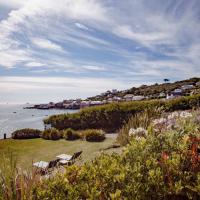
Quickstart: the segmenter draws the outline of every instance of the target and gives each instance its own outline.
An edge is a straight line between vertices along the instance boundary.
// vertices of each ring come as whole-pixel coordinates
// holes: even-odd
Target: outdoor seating
[[[59,158],[65,158],[60,160],[59,159],[59,164],[64,165],[69,165],[67,166],[74,164],[77,158],[78,159],[82,153],[82,151],[81,151],[74,153],[73,156],[65,155],[67,154],[62,154],[56,157]]]
[[[41,174],[45,174],[49,172],[55,167],[58,166],[58,163],[60,159],[55,159],[57,160],[53,160],[49,162],[44,161],[40,161],[33,164],[34,167],[36,167],[36,172],[40,173]]]

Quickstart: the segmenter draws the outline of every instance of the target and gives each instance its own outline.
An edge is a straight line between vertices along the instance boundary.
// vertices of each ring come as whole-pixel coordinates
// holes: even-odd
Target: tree
[[[170,79],[166,79],[168,78],[164,79],[165,84],[166,83],[170,81]]]

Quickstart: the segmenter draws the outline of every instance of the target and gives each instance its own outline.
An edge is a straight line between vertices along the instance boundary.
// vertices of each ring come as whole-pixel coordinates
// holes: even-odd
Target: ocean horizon
[[[2,139],[5,132],[7,136],[7,138],[11,137],[11,133],[16,130],[24,128],[33,128],[37,129],[44,130],[44,126],[43,119],[49,116],[56,114],[70,113],[77,112],[77,110],[71,110],[53,109],[47,110],[27,109],[22,109],[28,104],[0,104],[0,139]]]

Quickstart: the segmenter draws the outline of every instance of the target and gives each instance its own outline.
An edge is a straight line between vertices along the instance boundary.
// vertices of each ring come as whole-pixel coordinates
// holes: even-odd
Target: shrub
[[[143,111],[144,112],[138,113],[130,118],[126,124],[120,129],[117,137],[117,141],[122,145],[125,145],[129,143],[129,133],[130,129],[135,129],[141,127],[145,129],[147,129],[150,124],[152,120],[161,115],[162,111],[163,112],[161,108],[159,109],[146,109]]]
[[[44,130],[42,134],[42,138],[44,139],[51,140],[57,140],[61,138],[61,134],[57,129],[53,128],[45,130]]]
[[[96,106],[83,109],[79,113],[67,114],[55,115],[48,118],[44,120],[44,123],[51,124],[51,126],[61,130],[68,128],[71,128],[75,130],[94,129],[102,129],[107,132],[114,132],[118,130],[128,121],[130,117],[135,115],[138,113],[142,112],[147,109],[163,108],[162,109],[167,112],[170,111],[198,108],[200,104],[200,95],[193,95],[195,96],[184,97],[176,99],[163,101],[161,100],[138,101],[130,102],[116,103],[100,106]]]
[[[147,136],[137,140],[133,138],[124,150],[121,155],[114,154],[110,155],[103,154],[95,159],[91,162],[87,162],[81,166],[73,166],[66,169],[66,175],[55,176],[51,179],[44,181],[41,185],[39,184],[34,191],[35,200],[44,199],[130,199],[142,200],[147,199],[162,199],[166,200],[175,199],[200,199],[200,165],[198,161],[198,149],[192,148],[197,145],[197,138],[200,138],[199,128],[199,124],[195,124],[188,119],[184,119],[178,129],[156,133],[151,129],[149,129]]]
[[[42,131],[35,129],[31,129],[27,128],[27,129],[16,130],[16,131],[12,133],[12,138],[15,139],[26,139],[39,138],[42,132]]]
[[[84,137],[86,141],[93,142],[100,142],[104,140],[105,138],[105,132],[101,130],[93,129],[89,129],[87,130],[81,132],[81,133],[83,137]]]
[[[82,138],[81,137],[79,133],[70,128],[69,128],[65,130],[63,130],[63,138],[65,138],[67,140],[74,140]]]

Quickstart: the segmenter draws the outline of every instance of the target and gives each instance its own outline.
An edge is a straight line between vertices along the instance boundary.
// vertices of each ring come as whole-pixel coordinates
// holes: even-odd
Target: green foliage
[[[159,108],[155,109],[147,109],[143,111],[145,112],[138,113],[131,117],[128,121],[120,130],[118,134],[117,140],[121,145],[125,145],[129,143],[129,131],[131,128],[135,128],[142,127],[145,129],[147,129],[150,124],[152,121],[152,120],[161,115],[162,111],[162,109],[161,108],[157,109]]]
[[[86,141],[93,142],[100,142],[104,141],[105,137],[105,132],[101,130],[93,129],[86,129],[88,130],[81,131],[81,134],[83,138],[85,138]]]
[[[71,128],[75,130],[94,129],[102,129],[107,132],[114,132],[120,129],[129,119],[132,116],[147,109],[151,110],[152,109],[161,108],[165,111],[169,111],[189,109],[199,107],[200,101],[200,95],[193,95],[195,96],[184,97],[176,99],[163,101],[161,100],[137,101],[133,102],[129,102],[109,104],[102,106],[98,106],[86,108],[77,113],[56,115],[50,117],[44,120],[44,123],[50,124],[54,127],[60,130],[68,128]]]
[[[80,139],[81,138],[80,134],[76,131],[72,130],[74,129],[69,128],[65,130],[63,130],[63,138],[65,138],[67,140],[73,140]]]
[[[56,130],[58,129],[52,128],[50,129],[45,130],[42,132],[42,136],[40,136],[44,139],[51,140],[57,140],[61,138],[62,136],[60,132],[61,131]]]
[[[28,200],[32,199],[32,191],[33,189],[36,185],[39,180],[39,178],[37,174],[33,172],[34,171],[28,173],[20,171],[17,167],[17,160],[15,156],[11,153],[9,152],[6,154],[1,155],[2,159],[0,165],[0,200]]]
[[[15,139],[26,139],[39,138],[41,134],[41,131],[36,129],[32,129],[26,128],[28,129],[24,129],[18,130],[12,133],[12,138]]]
[[[185,119],[180,121],[177,129],[164,132],[155,132],[150,128],[147,137],[143,137],[139,140],[132,138],[130,144],[126,147],[121,155],[114,154],[110,155],[103,154],[92,162],[85,163],[81,166],[76,166],[68,167],[65,175],[56,176],[53,178],[44,182],[36,187],[34,191],[34,195],[35,199],[120,199],[134,199],[138,200],[149,199],[162,199],[166,200],[171,199],[194,199],[196,200],[200,198],[200,166],[198,161],[194,168],[194,158],[192,153],[191,155],[192,137],[200,138],[200,134],[199,132],[200,126],[192,120]]]

